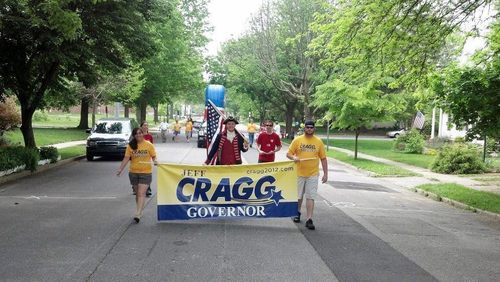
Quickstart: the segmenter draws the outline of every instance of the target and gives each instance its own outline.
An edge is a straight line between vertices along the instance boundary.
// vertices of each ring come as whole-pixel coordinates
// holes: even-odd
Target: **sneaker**
[[[312,219],[308,219],[306,222],[305,226],[307,226],[305,227],[311,230],[315,230],[315,227],[313,223]]]
[[[293,217],[293,222],[298,223],[300,222],[300,218],[301,214],[302,213],[298,212],[297,216]]]
[[[133,219],[135,219],[133,220],[137,223],[139,223],[142,216],[141,214],[136,214]]]

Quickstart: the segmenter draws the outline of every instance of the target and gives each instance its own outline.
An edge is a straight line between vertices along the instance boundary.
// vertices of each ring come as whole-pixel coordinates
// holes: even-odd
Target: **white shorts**
[[[317,174],[316,176],[304,177],[298,176],[297,181],[298,195],[298,199],[302,199],[304,197],[307,199],[311,199],[316,200],[318,197],[317,191],[318,189],[319,177]]]

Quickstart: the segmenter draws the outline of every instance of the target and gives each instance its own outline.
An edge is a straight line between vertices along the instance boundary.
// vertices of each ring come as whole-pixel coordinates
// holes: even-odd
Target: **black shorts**
[[[129,172],[129,178],[131,185],[135,186],[141,184],[146,185],[150,185],[152,181],[152,174],[150,173],[133,173]]]

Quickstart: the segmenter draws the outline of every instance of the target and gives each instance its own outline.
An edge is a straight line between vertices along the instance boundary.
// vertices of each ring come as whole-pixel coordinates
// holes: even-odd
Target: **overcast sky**
[[[208,6],[209,14],[209,23],[214,27],[214,31],[208,37],[213,40],[207,45],[207,55],[216,55],[221,43],[233,37],[237,37],[242,33],[248,29],[250,16],[257,11],[263,0],[211,0]]]

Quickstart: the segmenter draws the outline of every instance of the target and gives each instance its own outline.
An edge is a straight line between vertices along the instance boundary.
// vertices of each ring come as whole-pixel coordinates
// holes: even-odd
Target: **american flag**
[[[215,138],[222,130],[223,126],[223,115],[219,109],[215,106],[211,100],[208,100],[208,104],[206,107],[207,130],[206,134],[207,150],[207,155],[209,151],[210,152],[213,146],[219,146],[214,144]],[[217,153],[209,162],[212,165],[216,163],[217,157]]]
[[[415,128],[422,129],[424,125],[425,120],[425,116],[419,111],[418,111],[414,120],[413,125],[412,127]]]

